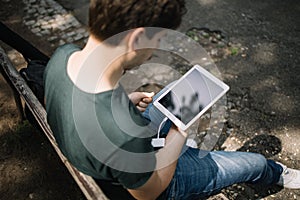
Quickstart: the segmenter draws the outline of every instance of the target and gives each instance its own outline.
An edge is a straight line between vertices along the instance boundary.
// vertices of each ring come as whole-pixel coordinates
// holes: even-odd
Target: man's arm
[[[178,158],[181,152],[182,148],[185,143],[187,135],[185,132],[181,131],[174,127],[173,126],[170,130],[166,139],[166,144],[164,148],[160,149],[156,155],[157,164],[156,165],[156,169],[152,175],[146,183],[142,186],[138,188],[134,189],[128,189],[131,195],[137,199],[156,199],[167,187],[170,183],[173,177],[176,167]]]

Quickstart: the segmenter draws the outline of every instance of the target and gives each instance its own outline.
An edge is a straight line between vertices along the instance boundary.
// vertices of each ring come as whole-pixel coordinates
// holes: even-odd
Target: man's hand
[[[129,98],[138,109],[142,112],[144,112],[149,104],[151,103],[153,99],[151,98],[153,97],[155,93],[153,92],[150,93],[146,92],[134,92],[130,94],[129,93]]]

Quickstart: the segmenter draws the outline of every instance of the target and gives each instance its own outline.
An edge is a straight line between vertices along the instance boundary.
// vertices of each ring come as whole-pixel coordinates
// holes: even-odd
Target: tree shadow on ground
[[[258,135],[251,139],[245,142],[243,146],[236,151],[250,152],[259,153],[263,155],[267,158],[270,158],[276,155],[281,152],[282,148],[281,140],[275,136],[274,135],[262,134],[263,135]]]

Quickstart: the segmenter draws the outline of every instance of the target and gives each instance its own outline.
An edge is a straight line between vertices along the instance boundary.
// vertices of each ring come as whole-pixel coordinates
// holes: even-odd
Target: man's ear
[[[145,33],[145,28],[137,28],[130,34],[128,42],[129,51],[133,51],[137,49],[137,47],[141,45],[140,43],[142,42],[142,38]]]

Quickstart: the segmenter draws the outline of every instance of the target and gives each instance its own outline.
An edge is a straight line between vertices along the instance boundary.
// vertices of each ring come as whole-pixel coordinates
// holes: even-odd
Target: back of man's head
[[[140,27],[157,27],[173,29],[177,28],[180,25],[182,16],[186,12],[184,0],[91,0],[90,4],[89,15],[89,26],[90,32],[93,36],[99,40],[104,40],[108,38],[121,32]]]

